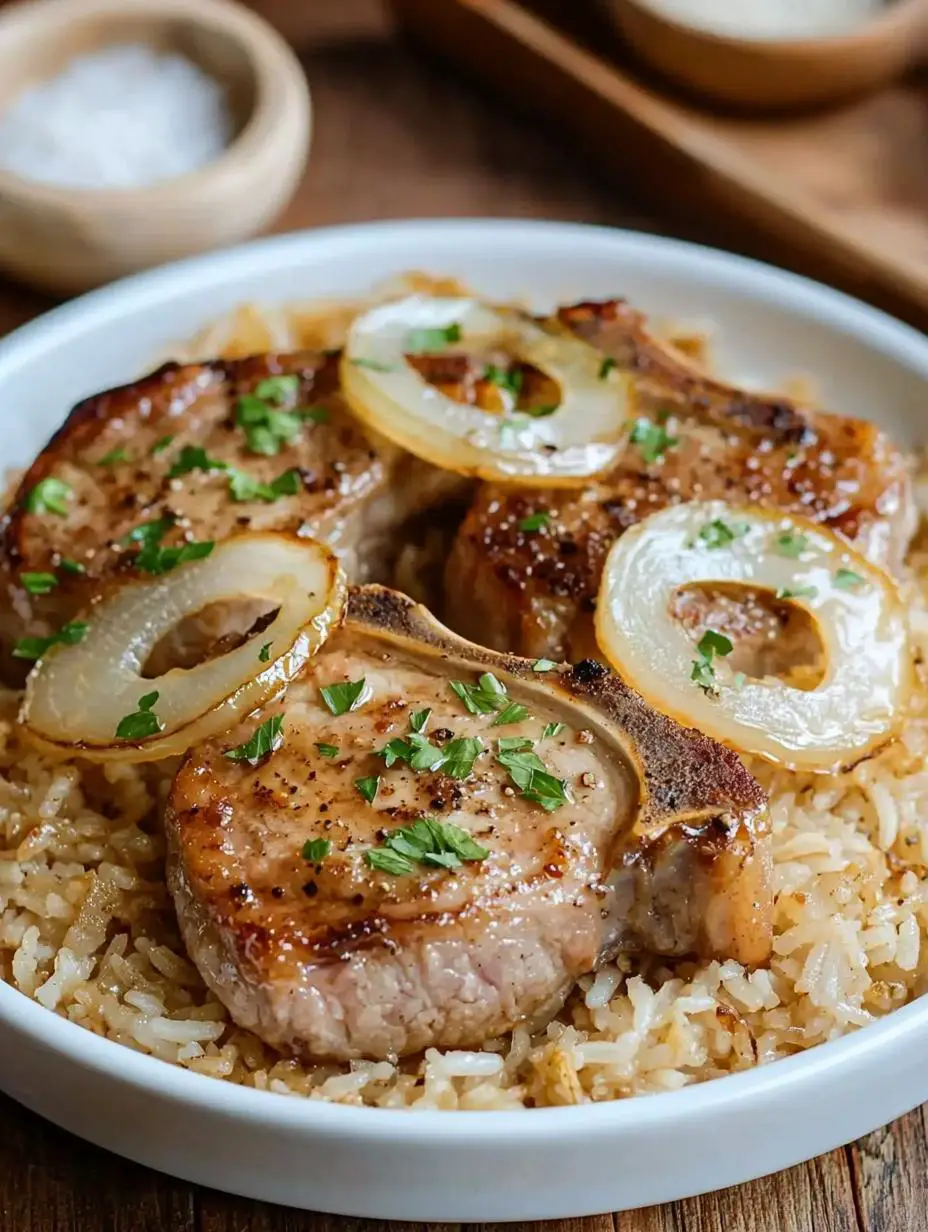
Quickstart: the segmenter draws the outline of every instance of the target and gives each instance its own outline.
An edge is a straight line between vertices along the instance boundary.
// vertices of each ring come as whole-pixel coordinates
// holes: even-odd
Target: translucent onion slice
[[[272,533],[247,533],[218,544],[210,556],[149,580],[130,582],[101,597],[86,617],[90,627],[81,643],[51,649],[29,674],[20,720],[30,738],[43,747],[96,760],[152,761],[182,753],[196,743],[225,730],[274,695],[297,674],[343,619],[347,595],[346,580],[332,551],[316,541]],[[216,603],[232,603],[253,596],[280,608],[270,624],[258,635],[225,654],[188,669],[173,668],[157,678],[142,678],[142,669],[159,640],[182,621]],[[140,699],[152,693],[159,695],[151,708],[162,729],[141,741],[117,740],[115,733],[122,718],[138,711]],[[269,643],[266,663],[259,658],[259,650]]]
[[[573,487],[612,465],[623,443],[623,430],[630,416],[630,382],[616,369],[602,375],[603,355],[586,343],[570,335],[552,336],[518,312],[492,307],[470,298],[435,298],[418,295],[378,306],[355,319],[350,328],[342,360],[342,387],[355,414],[367,424],[412,453],[444,469],[488,479]],[[534,365],[557,383],[561,392],[557,409],[541,418],[517,411],[504,415],[456,402],[428,383],[405,361],[416,331],[447,331],[452,326],[461,331],[455,349],[473,352],[479,347],[502,346],[518,360]]]
[[[596,638],[611,663],[654,707],[732,747],[792,769],[826,771],[853,764],[888,740],[901,718],[914,681],[905,608],[892,579],[829,532],[804,519],[753,509],[732,508],[720,502],[693,502],[658,512],[617,539],[607,558],[596,609]],[[707,692],[690,678],[699,655],[693,640],[670,613],[674,594],[687,584],[735,582],[798,602],[811,616],[824,649],[825,671],[819,686],[806,692],[774,678],[738,678],[722,656],[712,659],[714,689]],[[737,533],[719,547],[719,523]]]

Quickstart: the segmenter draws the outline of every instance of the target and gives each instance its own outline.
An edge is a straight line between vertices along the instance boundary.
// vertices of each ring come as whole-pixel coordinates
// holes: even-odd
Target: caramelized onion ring
[[[376,307],[355,319],[348,333],[340,375],[345,396],[358,418],[415,455],[442,468],[487,479],[519,483],[545,483],[550,486],[576,486],[610,466],[624,444],[626,425],[630,415],[630,382],[619,370],[603,370],[603,355],[574,335],[550,335],[522,313],[490,306],[473,299],[413,296]],[[463,348],[501,344],[516,358],[538,368],[557,383],[561,392],[558,408],[540,418],[517,410],[505,416],[451,399],[426,381],[404,358],[416,333],[435,331],[437,336],[451,328]]]
[[[694,502],[665,509],[624,533],[609,550],[595,613],[597,641],[614,667],[656,708],[734,748],[797,770],[827,771],[852,764],[885,743],[899,723],[914,682],[904,603],[891,579],[830,532],[804,519],[756,509],[732,508],[721,502]],[[814,621],[826,658],[824,677],[814,690],[795,690],[777,678],[737,679],[723,658],[712,658],[712,687],[707,691],[691,678],[699,655],[693,640],[671,614],[671,601],[681,586],[720,582],[736,583],[801,604]],[[736,536],[719,547],[718,524],[737,528]]]
[[[282,689],[303,667],[343,618],[347,593],[345,578],[332,551],[316,541],[275,533],[247,533],[218,544],[210,556],[149,580],[128,582],[99,599],[87,617],[90,629],[80,644],[52,648],[30,673],[20,717],[29,738],[47,749],[97,760],[153,761],[181,753],[197,743],[227,729]],[[280,609],[262,633],[226,653],[186,670],[176,667],[153,679],[140,675],[156,643],[186,617],[193,616],[215,603],[233,602],[244,597],[261,597]],[[152,693],[159,695],[152,709],[162,729],[145,740],[118,740],[115,733],[122,718],[139,710],[139,699]],[[270,645],[266,664],[259,659],[259,646]]]

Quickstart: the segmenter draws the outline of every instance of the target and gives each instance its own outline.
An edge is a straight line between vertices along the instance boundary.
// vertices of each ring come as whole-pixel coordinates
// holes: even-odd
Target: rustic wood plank
[[[862,1232],[928,1232],[928,1201],[925,1196],[928,1185],[928,1115],[923,1107],[891,1125],[872,1134],[847,1148]]]
[[[6,1099],[0,1106],[0,1228],[7,1232],[194,1232],[194,1201],[191,1187],[99,1150],[56,1128]]]
[[[745,1185],[705,1195],[675,1204],[616,1215],[616,1232],[783,1232],[859,1232],[849,1164],[844,1150],[837,1150],[810,1163]]]

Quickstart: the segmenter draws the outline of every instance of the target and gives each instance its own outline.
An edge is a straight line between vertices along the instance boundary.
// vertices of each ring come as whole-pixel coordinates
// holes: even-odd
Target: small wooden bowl
[[[902,74],[923,54],[928,36],[928,0],[895,0],[881,13],[845,34],[807,39],[765,40],[724,36],[692,27],[667,17],[645,0],[606,0],[627,40],[644,59],[681,87],[721,103],[754,110],[783,110],[823,104],[870,91]]]
[[[0,264],[8,273],[55,293],[72,293],[154,265],[243,239],[269,224],[289,200],[306,165],[311,131],[311,102],[300,63],[283,39],[256,14],[229,0],[32,0],[0,10],[0,109],[26,87],[56,75],[74,56],[119,43],[139,43],[183,53],[225,86],[238,133],[221,157],[197,171],[136,189],[83,190],[51,186],[0,170]]]

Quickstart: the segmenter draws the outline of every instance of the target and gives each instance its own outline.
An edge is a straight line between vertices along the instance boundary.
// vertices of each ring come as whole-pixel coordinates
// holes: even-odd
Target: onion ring
[[[60,754],[78,754],[94,761],[154,761],[181,753],[197,743],[227,729],[281,690],[301,669],[343,619],[347,595],[346,579],[332,551],[316,541],[283,534],[257,532],[240,535],[217,545],[210,556],[151,579],[128,582],[99,597],[87,617],[89,629],[79,644],[51,648],[30,673],[19,719],[31,741]],[[186,617],[196,615],[210,605],[258,596],[278,606],[277,613],[260,635],[190,669],[173,668],[152,680],[140,674],[158,641]],[[137,710],[151,711],[158,729],[143,739],[116,739],[120,722]]]
[[[620,536],[609,552],[602,579],[596,610],[596,640],[612,664],[654,707],[738,750],[795,770],[828,771],[854,764],[888,740],[901,720],[914,681],[905,607],[893,580],[829,531],[805,519],[757,509],[733,508],[721,502],[688,502],[658,512]],[[773,677],[738,679],[722,658],[732,643],[713,631],[702,653],[669,609],[676,590],[686,585],[732,581],[800,605],[811,615],[825,653],[825,674],[816,688],[798,690]]]

